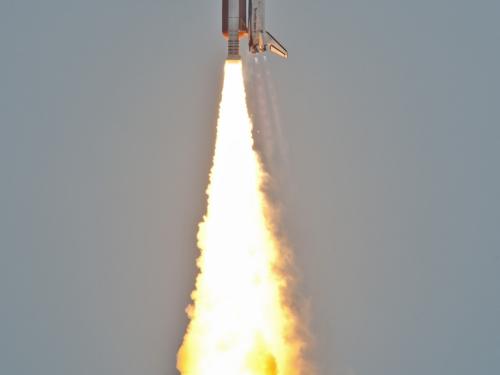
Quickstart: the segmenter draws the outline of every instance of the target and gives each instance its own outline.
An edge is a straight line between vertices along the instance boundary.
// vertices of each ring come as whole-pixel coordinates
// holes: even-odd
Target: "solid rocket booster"
[[[233,60],[240,60],[239,45],[239,41],[243,36],[247,34],[247,27],[246,22],[247,18],[246,13],[246,0],[223,0],[222,11],[222,30],[224,35],[228,40],[228,59]]]
[[[228,41],[228,60],[237,60],[241,59],[239,49],[240,39],[247,35],[249,38],[249,50],[252,54],[263,53],[268,49],[272,52],[284,58],[288,58],[288,52],[265,28],[265,0],[248,0],[248,18],[247,15],[247,0],[222,0],[222,30],[224,35]]]

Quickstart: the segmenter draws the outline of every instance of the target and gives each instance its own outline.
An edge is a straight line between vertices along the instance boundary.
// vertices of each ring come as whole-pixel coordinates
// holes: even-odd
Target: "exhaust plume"
[[[298,320],[286,298],[290,288],[289,281],[282,273],[286,257],[273,231],[270,208],[262,189],[267,179],[259,157],[253,148],[252,127],[247,108],[241,61],[227,61],[225,68],[224,83],[219,113],[215,151],[207,192],[208,200],[206,213],[199,227],[197,239],[201,254],[197,261],[199,272],[192,298],[193,302],[186,310],[190,320],[182,345],[179,350],[177,366],[182,375],[303,375],[303,363],[301,355],[303,342],[298,333]]]

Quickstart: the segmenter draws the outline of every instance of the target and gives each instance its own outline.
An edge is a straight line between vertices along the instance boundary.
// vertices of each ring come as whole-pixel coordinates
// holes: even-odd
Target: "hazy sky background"
[[[288,225],[302,279],[301,290],[310,300],[315,359],[321,375],[488,375],[500,373],[500,3],[496,0],[378,0],[268,0],[268,28],[289,48],[290,60],[269,59],[283,132],[289,147]],[[195,278],[195,228],[204,210],[204,193],[211,158],[225,47],[220,34],[220,0],[45,0],[0,0],[0,373],[12,375],[175,375],[175,356],[186,325],[184,310]]]

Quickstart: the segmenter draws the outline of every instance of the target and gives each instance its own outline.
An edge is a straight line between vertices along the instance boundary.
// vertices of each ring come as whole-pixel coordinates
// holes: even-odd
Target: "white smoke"
[[[277,95],[267,59],[266,55],[249,55],[245,62],[245,81],[249,110],[254,126],[254,131],[255,145],[261,156],[268,171],[273,177],[272,184],[282,192],[287,180],[289,171],[288,145],[284,136],[279,108],[277,101]]]

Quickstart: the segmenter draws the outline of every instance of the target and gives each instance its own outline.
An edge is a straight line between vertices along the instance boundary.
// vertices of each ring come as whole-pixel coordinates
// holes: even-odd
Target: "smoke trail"
[[[182,375],[299,375],[304,373],[301,355],[303,341],[298,334],[298,321],[286,299],[290,286],[289,281],[281,272],[287,258],[274,234],[270,208],[262,189],[266,179],[259,157],[253,149],[252,127],[246,104],[241,62],[227,62],[225,68],[224,85],[220,107],[215,152],[208,190],[208,211],[199,227],[198,243],[201,253],[197,263],[200,271],[196,281],[196,289],[192,295],[193,303],[187,310],[190,321],[183,343],[178,353],[178,368]]]
[[[245,80],[249,97],[248,103],[254,126],[257,130],[255,139],[257,148],[260,150],[267,169],[273,175],[273,182],[279,182],[281,186],[288,177],[289,170],[288,147],[282,132],[280,115],[277,103],[277,98],[272,77],[270,73],[266,55],[252,55],[247,58],[247,62],[245,72]]]

